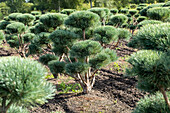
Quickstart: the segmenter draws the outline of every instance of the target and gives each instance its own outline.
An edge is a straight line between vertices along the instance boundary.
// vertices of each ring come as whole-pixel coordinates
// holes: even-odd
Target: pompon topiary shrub
[[[45,74],[46,76],[47,72],[46,68],[36,61],[33,61],[29,59],[26,59],[18,57],[4,57],[0,58],[0,97],[2,101],[0,108],[0,112],[3,113],[7,113],[7,111],[13,103],[14,104],[19,105],[23,105],[29,107],[30,105],[34,105],[38,103],[41,104],[45,103],[48,100],[46,99],[51,99],[55,94],[55,88],[52,84],[48,83],[45,79]]]
[[[118,13],[118,9],[110,9],[110,12],[114,15]]]
[[[145,25],[152,24],[159,24],[164,23],[162,21],[154,20],[144,20],[141,22],[139,22],[138,26],[137,24],[138,28],[140,28]]]
[[[162,23],[164,24],[160,24],[150,25],[152,24],[146,25],[140,28],[138,32],[129,43],[128,45],[131,47],[137,48],[140,49],[149,49],[163,51],[167,51],[170,47],[170,31],[169,33],[170,29],[170,24],[168,23]]]
[[[84,41],[86,39],[85,36],[85,31],[90,28],[99,26],[101,25],[100,22],[100,17],[96,14],[92,12],[88,11],[77,11],[79,12],[72,13],[65,21],[65,25],[67,26],[81,29],[83,33],[83,37]]]
[[[148,9],[147,12],[147,16],[151,19],[155,20],[159,20],[163,21],[167,19],[169,16],[170,18],[170,9],[165,7],[156,7],[154,8]]]
[[[121,9],[120,12],[121,13],[125,15],[126,15],[130,12],[129,11],[128,9]]]
[[[117,14],[112,16],[111,15],[110,22],[111,24],[117,27],[121,27],[120,26],[128,21],[128,17],[126,15],[122,14]]]
[[[33,15],[29,14],[19,14],[21,15],[17,15],[17,18],[16,16],[17,21],[21,22],[25,25],[27,26],[31,24],[30,23],[34,21],[35,19],[35,17]]]
[[[12,13],[10,14],[9,14],[8,18],[12,21],[16,21],[17,20],[17,16],[23,13]]]
[[[116,41],[118,38],[118,32],[116,28],[112,26],[103,26],[96,28],[94,31],[94,39],[95,41],[99,41],[102,46],[104,47],[105,46],[106,48],[107,44],[108,44],[113,41]]]
[[[74,44],[68,52],[69,53],[68,55],[70,56],[65,56],[62,61],[54,60],[48,62],[48,67],[50,68],[51,72],[56,74],[58,73],[62,73],[66,75],[68,75],[72,77],[77,81],[78,81],[83,89],[84,94],[85,93],[89,93],[91,90],[95,82],[95,74],[99,69],[113,61],[117,60],[117,56],[115,52],[114,51],[107,48],[107,49],[102,48],[102,47],[99,42],[90,40],[85,40],[87,41],[81,41]]]
[[[43,25],[49,28],[54,28],[54,30],[59,26],[63,25],[65,17],[66,19],[67,17],[68,16],[64,14],[54,13],[46,13],[48,14],[41,15],[39,20],[40,20],[41,23],[43,23]]]
[[[75,9],[63,9],[61,12],[61,14],[64,14],[69,15],[76,11]]]
[[[142,90],[154,93],[154,92],[159,91],[161,92],[168,107],[170,112],[170,102],[166,92],[170,87],[170,48],[168,51],[163,53],[161,52],[150,50],[142,50],[132,55],[128,61],[131,65],[131,66],[133,66],[126,70],[127,75],[132,76],[137,76],[138,82],[138,88]],[[161,110],[160,108],[159,112]],[[157,107],[159,107],[158,105]]]
[[[6,37],[7,43],[11,46],[9,47],[15,48],[20,55],[20,56],[25,57],[26,57],[27,51],[28,53],[27,49],[28,51],[28,46],[33,38],[35,37],[35,35],[31,33],[26,33],[25,35],[26,27],[23,23],[17,22],[13,22],[15,23],[12,23],[8,25],[7,26],[5,31],[6,33]]]
[[[92,8],[88,10],[88,11],[98,14],[100,18],[100,20],[103,24],[105,26],[106,21],[108,17],[108,13],[111,11],[107,12],[109,11],[106,12],[107,9],[105,8]]]
[[[165,102],[164,98],[163,100],[163,95],[161,93],[157,93],[154,95],[147,96],[142,99],[138,102],[137,101],[137,105],[136,107],[132,113],[169,113],[170,110],[169,109]],[[170,99],[170,92],[167,92],[167,95]]]

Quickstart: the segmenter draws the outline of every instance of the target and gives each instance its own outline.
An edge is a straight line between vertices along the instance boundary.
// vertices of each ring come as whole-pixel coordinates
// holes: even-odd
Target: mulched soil
[[[96,77],[96,81],[94,86],[92,92],[88,94],[76,93],[69,93],[61,94],[57,91],[54,99],[48,100],[48,103],[43,104],[45,105],[40,105],[31,109],[30,110],[31,113],[56,113],[56,111],[63,113],[117,113],[131,113],[132,111],[135,107],[140,98],[145,97],[143,96],[148,94],[138,90],[135,86],[137,81],[135,77],[131,77],[131,78],[124,76],[124,71],[127,66],[129,66],[125,59],[134,52],[137,52],[134,49],[127,47],[127,42],[122,40],[118,47],[117,46],[116,51],[119,57],[119,60],[108,65],[108,66],[101,69]],[[13,49],[8,48],[0,47],[0,57],[4,56],[8,56],[17,55],[14,51]],[[50,79],[49,81],[55,84],[57,88],[60,86],[61,81],[65,81],[68,77],[60,77],[62,78],[57,80],[55,79]],[[75,84],[75,80],[69,80],[67,84]],[[114,66],[117,65],[119,66]]]

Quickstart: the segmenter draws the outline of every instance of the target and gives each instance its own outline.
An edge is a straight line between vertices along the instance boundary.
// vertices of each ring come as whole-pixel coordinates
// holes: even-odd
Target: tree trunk
[[[2,97],[2,105],[0,109],[0,113],[7,113],[6,104],[6,97]]]
[[[114,49],[118,46],[120,39],[121,38],[119,38],[116,44],[112,49]]]
[[[85,37],[85,29],[83,29],[83,40],[87,39]]]
[[[90,6],[92,9],[92,0],[90,0]]]
[[[89,94],[87,93],[91,92],[92,89],[95,82],[95,76],[93,76],[91,80],[89,76],[88,80],[89,82],[85,84],[79,84],[81,85],[83,89],[83,93],[85,94]]]
[[[166,92],[164,88],[160,87],[160,90],[163,95],[165,101],[168,106],[168,107],[170,111],[170,102],[166,94]]]

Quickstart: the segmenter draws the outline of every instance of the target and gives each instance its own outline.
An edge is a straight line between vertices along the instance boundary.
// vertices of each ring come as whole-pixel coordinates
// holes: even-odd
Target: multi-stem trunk
[[[168,105],[169,111],[170,109],[170,102],[166,93],[165,89],[162,87],[158,88],[160,89],[160,91],[162,94],[166,103]]]

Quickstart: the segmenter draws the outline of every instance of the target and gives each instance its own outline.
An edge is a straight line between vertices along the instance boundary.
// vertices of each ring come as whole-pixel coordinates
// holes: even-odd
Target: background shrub
[[[128,17],[122,14],[116,14],[118,15],[113,15],[110,19],[111,24],[113,24],[115,26],[121,26],[122,24],[127,22],[128,21]]]
[[[166,19],[170,16],[170,9],[169,8],[159,7],[155,7],[157,8],[152,8],[147,11],[147,16],[151,19],[156,20],[160,20],[164,21]]]
[[[138,102],[136,107],[132,113],[160,113],[160,112],[164,113],[168,113],[169,111],[168,107],[165,102],[161,93],[156,93],[156,95],[146,96],[145,95],[144,99],[140,99],[140,101]],[[168,97],[170,98],[170,92],[167,92]]]
[[[159,24],[164,23],[162,21],[152,20],[145,20],[141,22],[139,22],[138,27],[139,28],[140,28],[145,25],[152,24]]]
[[[167,51],[170,47],[170,35],[169,33],[170,29],[170,25],[169,23],[165,23],[163,24],[159,24],[151,25],[151,24],[143,26],[134,37],[130,43],[128,44],[134,47],[136,47],[140,49],[149,49],[163,51]]]
[[[114,15],[118,13],[118,9],[110,9],[110,12]]]

